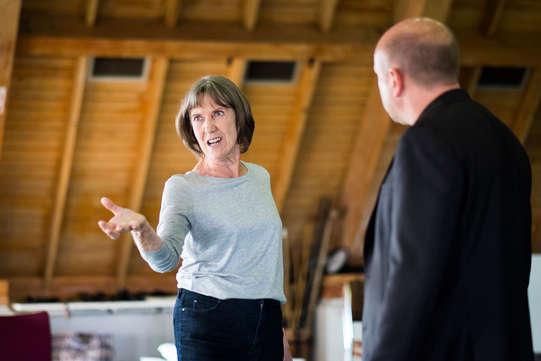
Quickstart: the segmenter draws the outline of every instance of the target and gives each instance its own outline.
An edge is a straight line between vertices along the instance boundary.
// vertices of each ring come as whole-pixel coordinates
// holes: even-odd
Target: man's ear
[[[395,97],[399,97],[401,96],[404,89],[404,77],[401,71],[397,68],[392,67],[388,71],[388,75],[393,96]]]

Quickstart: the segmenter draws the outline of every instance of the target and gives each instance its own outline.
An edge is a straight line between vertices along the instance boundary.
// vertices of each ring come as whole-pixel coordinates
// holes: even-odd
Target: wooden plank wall
[[[56,188],[56,181],[61,159],[61,153],[68,119],[73,80],[73,73],[76,63],[75,59],[59,58],[16,57],[11,86],[9,119],[6,123],[2,162],[0,162],[0,198],[3,205],[0,209],[0,259],[0,273],[13,276],[36,276],[43,272],[52,206]]]
[[[319,201],[321,197],[325,196],[334,199],[342,186],[349,162],[355,135],[359,126],[362,112],[367,95],[368,85],[366,79],[372,77],[372,69],[369,63],[364,65],[354,64],[327,64],[322,67],[318,86],[309,112],[307,125],[300,149],[288,197],[285,204],[284,213],[284,222],[288,229],[289,238],[293,242],[300,242],[305,225],[314,223]]]

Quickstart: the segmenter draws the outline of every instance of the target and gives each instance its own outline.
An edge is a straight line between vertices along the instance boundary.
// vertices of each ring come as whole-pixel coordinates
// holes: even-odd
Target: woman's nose
[[[213,117],[208,117],[205,122],[205,129],[207,132],[211,132],[215,130],[216,128],[214,119],[211,118]]]

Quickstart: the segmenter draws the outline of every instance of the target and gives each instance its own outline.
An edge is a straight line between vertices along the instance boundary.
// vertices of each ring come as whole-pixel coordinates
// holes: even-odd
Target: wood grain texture
[[[182,6],[182,1],[180,0],[165,0],[165,12],[164,16],[165,20],[165,23],[168,27],[173,28],[177,26],[178,21],[180,14],[180,13]]]
[[[95,24],[97,19],[98,13],[99,4],[99,0],[86,0],[86,5],[85,22],[87,27],[93,27]]]
[[[338,4],[338,0],[320,0],[319,20],[318,23],[319,27],[322,32],[329,32],[333,24],[335,16],[336,8]]]
[[[244,11],[243,24],[246,30],[251,31],[256,27],[259,15],[260,9],[261,0],[244,0]]]
[[[7,110],[8,93],[10,92],[10,82],[17,39],[17,33],[19,22],[19,17],[21,6],[21,0],[0,0],[0,11],[3,20],[0,24],[0,158],[2,155],[2,146],[4,134],[4,127]]]
[[[289,189],[301,142],[308,116],[308,112],[310,108],[314,92],[317,86],[321,65],[318,61],[299,64],[299,76],[294,105],[281,146],[280,161],[277,180],[273,184],[273,191],[276,204],[279,210],[282,210],[287,193]]]
[[[128,207],[136,212],[140,212],[142,207],[142,202],[148,178],[148,174],[156,133],[157,124],[159,117],[166,80],[169,61],[165,58],[156,58],[151,61],[151,67],[148,86],[144,100],[143,111],[145,115],[139,136],[141,140],[138,148],[137,165],[134,172],[133,181]],[[129,264],[129,260],[133,246],[133,242],[130,235],[125,234],[120,241],[121,245],[120,252],[118,256],[117,281],[119,289],[125,287]]]
[[[88,68],[88,58],[81,57],[77,60],[77,64],[74,73],[72,91],[72,97],[69,116],[61,162],[51,219],[51,225],[48,243],[48,248],[44,274],[45,284],[49,288],[54,273],[54,269],[56,261],[61,228],[64,217],[64,213],[72,167],[74,153],[81,114],[81,109],[85,87]]]
[[[535,113],[539,106],[541,99],[541,68],[534,68],[536,69],[531,69],[522,93],[521,100],[513,120],[512,121],[512,130],[522,143],[526,141],[528,134],[533,122]]]

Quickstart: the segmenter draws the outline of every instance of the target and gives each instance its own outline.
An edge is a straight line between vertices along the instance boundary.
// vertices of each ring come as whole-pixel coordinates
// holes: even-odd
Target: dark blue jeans
[[[282,315],[279,301],[270,299],[230,299],[222,300],[183,289],[178,294],[173,315],[174,331],[178,357],[178,361],[282,361],[283,357],[282,324]]]

